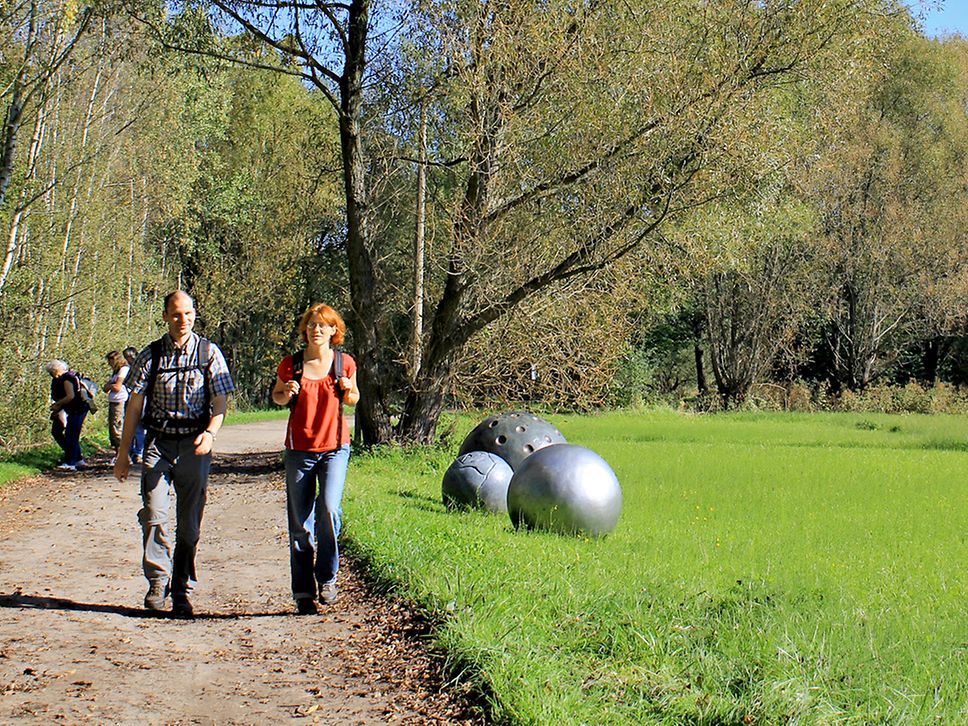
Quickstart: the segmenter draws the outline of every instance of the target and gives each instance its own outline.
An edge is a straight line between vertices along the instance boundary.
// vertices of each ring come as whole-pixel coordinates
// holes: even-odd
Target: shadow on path
[[[69,599],[15,593],[0,595],[0,608],[54,610],[108,613],[139,619],[175,619],[166,611],[155,611],[127,606],[99,603],[80,603]],[[290,609],[284,611],[253,613],[195,613],[193,620],[237,620],[250,618],[281,617],[294,615]]]
[[[262,453],[222,454],[217,452],[213,458],[211,471],[213,475],[236,475],[258,477],[284,470],[284,464],[280,452]]]

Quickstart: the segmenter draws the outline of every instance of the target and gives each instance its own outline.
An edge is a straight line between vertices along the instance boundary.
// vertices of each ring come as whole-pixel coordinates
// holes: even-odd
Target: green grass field
[[[656,412],[552,419],[570,441],[593,449],[611,463],[623,485],[624,511],[616,531],[601,541],[514,531],[507,516],[446,512],[440,501],[440,480],[455,451],[398,452],[355,457],[345,501],[347,546],[370,564],[376,576],[425,609],[439,623],[436,638],[449,655],[452,672],[484,693],[497,721],[530,724],[778,724],[968,724],[968,418],[934,416],[748,414],[701,416]],[[477,421],[466,420],[458,430],[467,432]]]

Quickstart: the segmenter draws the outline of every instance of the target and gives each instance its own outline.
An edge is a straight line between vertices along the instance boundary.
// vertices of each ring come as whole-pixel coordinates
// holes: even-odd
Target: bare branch
[[[540,199],[556,191],[579,182],[598,169],[651,131],[659,126],[658,120],[650,120],[634,132],[614,145],[602,155],[596,157],[570,172],[538,184],[519,195],[500,204],[486,215],[484,223],[491,224],[521,205]]]

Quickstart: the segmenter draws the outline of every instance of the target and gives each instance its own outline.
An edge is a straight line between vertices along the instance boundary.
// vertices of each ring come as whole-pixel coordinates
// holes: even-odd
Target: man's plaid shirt
[[[162,338],[162,358],[155,363],[159,372],[151,396],[151,411],[145,411],[146,418],[165,422],[164,431],[176,434],[195,433],[190,429],[179,427],[179,421],[207,418],[211,413],[205,410],[204,372],[192,366],[198,365],[204,368],[207,361],[198,361],[200,335],[192,333],[183,348],[176,348],[170,335],[166,333]],[[223,354],[215,343],[209,342],[211,361],[207,383],[209,390],[209,400],[234,391],[235,387]],[[124,384],[132,393],[145,394],[151,362],[151,346],[141,351],[132,365]],[[164,372],[175,368],[187,370]]]

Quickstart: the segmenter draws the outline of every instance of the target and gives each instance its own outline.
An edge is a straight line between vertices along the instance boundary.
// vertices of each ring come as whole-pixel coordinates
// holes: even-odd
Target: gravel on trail
[[[443,657],[427,648],[428,626],[401,602],[375,594],[356,565],[343,558],[338,602],[315,616],[296,616],[290,594],[283,473],[277,448],[284,422],[227,426],[219,435],[198,555],[199,584],[193,597],[196,619],[182,622],[144,610],[141,603],[147,586],[140,569],[138,466],[123,484],[113,478],[106,456],[97,457],[85,471],[40,475],[0,488],[0,723],[225,724],[313,723],[332,724],[484,724],[480,710],[442,676]]]

